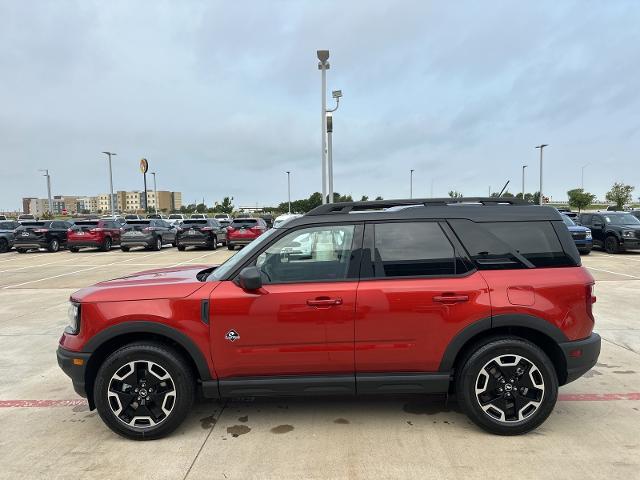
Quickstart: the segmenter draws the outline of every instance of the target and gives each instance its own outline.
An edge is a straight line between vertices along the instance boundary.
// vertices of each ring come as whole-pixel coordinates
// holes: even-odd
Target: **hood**
[[[198,280],[197,274],[202,271],[213,267],[209,265],[189,265],[185,266],[149,270],[106,281],[98,283],[92,286],[75,292],[72,296],[73,301],[86,302],[100,302],[146,300],[160,299],[181,298],[187,297],[206,284]]]
[[[582,226],[577,225],[573,226],[568,226],[569,231],[572,232],[574,232],[583,233],[590,229],[589,228]]]

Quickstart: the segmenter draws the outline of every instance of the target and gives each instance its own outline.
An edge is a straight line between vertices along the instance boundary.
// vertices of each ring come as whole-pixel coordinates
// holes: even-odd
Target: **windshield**
[[[615,225],[640,225],[640,220],[634,216],[630,214],[619,214],[617,215],[606,215],[605,218],[606,222]]]
[[[278,231],[273,228],[262,235],[256,240],[250,243],[237,253],[226,261],[211,274],[210,279],[215,280],[220,280],[229,272],[234,269],[237,265],[241,264],[245,259],[249,257],[274,235]]]
[[[576,225],[572,219],[566,215],[562,215],[563,219],[563,221],[568,227],[570,226],[574,226]]]

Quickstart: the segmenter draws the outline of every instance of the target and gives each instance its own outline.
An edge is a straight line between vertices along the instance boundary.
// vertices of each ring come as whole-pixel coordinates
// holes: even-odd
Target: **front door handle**
[[[317,297],[319,298],[311,299],[307,300],[307,305],[320,308],[327,308],[333,306],[341,305],[343,303],[341,298]]]
[[[446,294],[441,295],[437,295],[433,297],[433,301],[435,302],[447,304],[453,304],[458,303],[467,302],[469,299],[468,295]]]

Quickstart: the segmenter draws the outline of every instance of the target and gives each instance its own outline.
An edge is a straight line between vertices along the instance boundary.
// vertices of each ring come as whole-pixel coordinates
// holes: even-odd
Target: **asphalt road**
[[[587,376],[561,389],[559,402],[549,420],[532,434],[516,437],[496,437],[482,432],[459,413],[456,404],[440,398],[402,398],[251,399],[198,403],[184,425],[168,439],[142,443],[125,440],[111,432],[73,391],[70,381],[59,369],[54,356],[58,338],[66,323],[67,299],[74,290],[102,280],[150,268],[186,264],[218,264],[231,254],[228,250],[179,252],[172,247],[159,251],[108,252],[0,254],[0,478],[72,478],[201,479],[402,478],[474,478],[563,479],[640,478],[640,254],[609,255],[596,251],[582,260],[597,280],[596,329],[604,338],[600,362]]]

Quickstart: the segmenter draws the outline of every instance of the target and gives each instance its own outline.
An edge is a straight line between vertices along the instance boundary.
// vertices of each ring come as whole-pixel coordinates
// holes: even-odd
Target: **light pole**
[[[591,164],[586,164],[581,167],[581,189],[584,190],[584,171],[586,167],[590,165]]]
[[[327,163],[328,203],[332,203],[334,195],[333,180],[333,170],[332,147],[332,134],[333,130],[332,113],[336,111],[339,107],[339,99],[341,98],[342,94],[341,90],[336,90],[332,92],[332,96],[336,101],[336,106],[332,109],[326,109],[327,145]]]
[[[550,145],[547,144],[541,144],[535,147],[535,148],[540,150],[540,165],[539,196],[539,205],[543,205],[543,149],[548,146]]]
[[[413,172],[416,170],[412,169],[410,171],[410,199],[414,198],[413,197]]]
[[[114,196],[113,187],[112,168],[112,164],[111,157],[117,155],[116,153],[105,151],[101,152],[108,156],[109,173],[110,185],[110,199],[111,215],[115,217]]]
[[[523,165],[522,168],[522,197],[523,201],[525,197],[525,170],[527,167],[527,165]]]
[[[154,190],[154,202],[155,212],[157,215],[158,211],[158,197],[157,193],[156,176],[156,172],[151,172],[152,176],[153,174]]]
[[[41,169],[38,171],[43,172],[44,172],[44,176],[46,177],[47,181],[48,203],[49,213],[53,215],[53,205],[51,193],[51,186],[50,177],[48,169]]]
[[[326,150],[326,71],[331,67],[328,61],[329,57],[329,50],[317,50],[317,57],[319,61],[318,65],[318,69],[321,70],[321,104],[321,138],[322,174],[322,203],[327,204],[327,173]]]
[[[287,176],[288,194],[288,213],[291,214],[291,198],[290,179],[290,171],[286,171]]]

